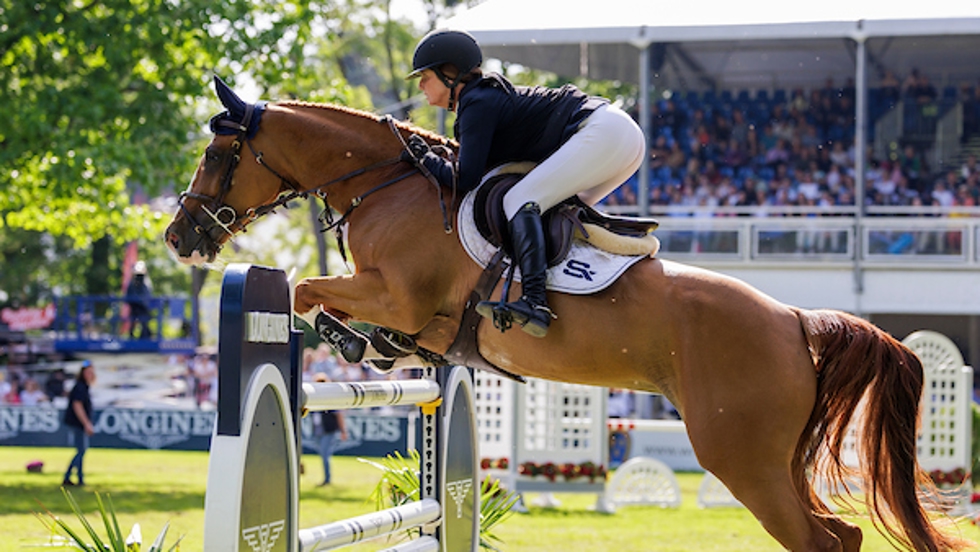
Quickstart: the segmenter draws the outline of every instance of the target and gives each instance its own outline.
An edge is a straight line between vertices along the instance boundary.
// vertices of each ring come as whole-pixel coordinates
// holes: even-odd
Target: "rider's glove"
[[[402,159],[408,161],[417,163],[421,161],[430,150],[428,143],[421,137],[415,134],[413,134],[408,138],[406,146],[407,150],[402,152]]]

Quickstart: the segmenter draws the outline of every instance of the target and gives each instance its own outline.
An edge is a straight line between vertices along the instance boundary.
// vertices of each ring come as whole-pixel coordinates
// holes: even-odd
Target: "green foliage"
[[[107,234],[119,243],[139,238],[157,238],[168,218],[130,201],[134,189],[154,198],[162,191],[183,186],[203,148],[202,122],[218,108],[208,83],[215,72],[234,85],[246,74],[269,97],[332,101],[355,107],[371,107],[371,97],[366,89],[348,84],[343,60],[358,52],[361,60],[379,53],[380,46],[365,50],[382,34],[393,37],[392,52],[399,51],[385,72],[405,61],[400,51],[412,33],[403,25],[379,21],[376,0],[275,0],[210,2],[205,0],[42,0],[27,2],[0,0],[0,132],[0,228],[13,227],[68,236],[81,248]]]
[[[167,259],[158,243],[174,207],[149,206],[135,196],[154,198],[185,186],[209,137],[203,123],[220,108],[209,83],[215,73],[245,92],[246,99],[300,99],[370,109],[377,98],[401,100],[413,84],[403,81],[417,33],[408,22],[391,20],[386,11],[391,0],[232,0],[216,3],[203,0],[42,0],[27,2],[0,0],[0,167],[0,246],[5,268],[0,287],[15,302],[28,305],[51,295],[116,290],[121,283],[121,245],[137,239],[158,293],[189,290],[187,271],[173,264],[154,266],[151,259]],[[107,251],[81,252],[108,235],[112,243]],[[105,271],[89,281],[99,289],[90,289],[78,275]],[[98,267],[91,254],[98,253],[104,266]]]
[[[980,484],[980,405],[971,402],[972,420],[972,426],[971,457],[972,461],[971,470],[972,483],[976,485]]]
[[[378,461],[358,459],[382,471],[383,476],[371,493],[369,500],[373,502],[377,511],[420,500],[420,482],[419,477],[420,455],[416,450],[409,450],[409,458],[405,458],[398,451]],[[492,543],[502,543],[501,539],[494,534],[493,529],[512,515],[514,506],[520,497],[515,493],[506,491],[500,487],[499,481],[488,477],[481,483],[480,536],[480,547],[489,550],[498,550]]]
[[[99,492],[95,495],[108,542],[103,541],[93,525],[86,517],[78,503],[69,491],[62,486],[62,491],[72,511],[84,529],[84,533],[75,530],[61,518],[47,511],[46,515],[36,514],[38,518],[51,533],[53,537],[60,536],[53,546],[63,548],[77,548],[83,550],[122,552],[140,552],[142,547],[142,536],[139,524],[134,525],[128,537],[123,538],[111,499],[107,494],[104,502]],[[164,544],[169,527],[168,522],[149,548],[147,552],[159,552],[164,550]],[[179,550],[179,540],[168,551]],[[89,542],[85,541],[87,535]]]
[[[87,2],[20,2],[4,0],[0,3],[0,98],[4,105],[5,124],[0,125],[0,186],[9,191],[0,198],[0,212],[6,213],[5,224],[72,237],[81,246],[108,233],[125,242],[147,232],[143,222],[151,216],[146,208],[131,206],[126,181],[136,182],[152,194],[173,182],[191,166],[186,151],[191,106],[207,73],[218,63],[225,49],[222,36],[208,30],[240,14],[244,3],[162,2],[155,0],[98,0]]]

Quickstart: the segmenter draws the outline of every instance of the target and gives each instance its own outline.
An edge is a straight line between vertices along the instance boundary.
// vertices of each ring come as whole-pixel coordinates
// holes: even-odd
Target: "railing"
[[[897,267],[902,266],[977,269],[980,265],[980,208],[920,208],[876,207],[868,209],[868,215],[858,218],[853,208],[788,208],[784,209],[724,208],[705,210],[686,208],[661,208],[658,217],[662,225],[655,233],[661,240],[661,257],[689,262],[734,263],[812,264],[819,263],[853,264],[859,260],[864,267]],[[893,216],[898,213],[916,216]]]
[[[131,337],[125,296],[69,296],[55,299],[56,317],[52,327],[56,350],[63,352],[97,351],[110,352],[192,352],[198,343],[196,316],[189,299],[184,297],[156,296],[147,300],[150,313],[149,329],[151,335]]]

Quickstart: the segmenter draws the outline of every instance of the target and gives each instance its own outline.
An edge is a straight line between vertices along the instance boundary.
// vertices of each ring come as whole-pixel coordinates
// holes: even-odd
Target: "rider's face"
[[[431,69],[426,69],[421,73],[421,77],[418,84],[419,88],[425,95],[429,105],[440,107],[448,110],[450,91]]]

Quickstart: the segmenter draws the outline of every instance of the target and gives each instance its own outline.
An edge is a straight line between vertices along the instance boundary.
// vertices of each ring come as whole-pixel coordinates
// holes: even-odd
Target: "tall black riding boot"
[[[546,278],[547,260],[540,208],[536,203],[530,202],[521,207],[510,222],[509,226],[515,261],[521,270],[522,298],[502,305],[496,302],[484,301],[477,306],[477,312],[490,320],[505,313],[498,312],[503,306],[512,321],[520,325],[525,332],[535,337],[543,337],[547,334],[553,314],[547,305],[546,288]],[[495,320],[497,328],[506,329],[510,324],[500,324]]]

